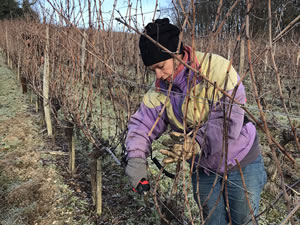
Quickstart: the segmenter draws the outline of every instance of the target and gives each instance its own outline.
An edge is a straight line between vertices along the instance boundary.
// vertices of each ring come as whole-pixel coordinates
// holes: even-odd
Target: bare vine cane
[[[274,207],[278,202],[283,195],[284,194],[282,190],[277,197],[272,203],[268,203],[269,206],[267,207],[255,217],[258,218],[264,214],[270,211],[270,209],[274,208]],[[288,186],[287,191],[288,192],[293,190],[292,188],[296,186],[300,183],[300,178],[299,180],[292,184],[293,185]],[[248,224],[251,220],[248,221],[244,224],[242,225],[244,225]]]
[[[267,140],[269,145],[272,152],[272,155],[280,175],[281,181],[281,187],[284,193],[284,197],[287,203],[287,210],[289,211],[291,210],[289,197],[288,197],[284,183],[284,179],[278,158],[275,151],[274,145],[272,141],[270,131],[267,125],[266,119],[261,105],[260,100],[258,97],[258,95],[256,83],[254,73],[252,61],[251,50],[251,46],[249,32],[249,15],[247,15],[246,18],[247,22],[246,23],[246,34],[248,53],[249,66],[250,72],[250,76],[252,85],[253,93],[255,97],[258,107],[260,111],[260,115],[263,122],[267,137]],[[247,0],[247,9],[251,8],[251,4],[249,0]],[[291,221],[292,225],[294,225],[294,221],[291,217]],[[269,3],[270,5],[270,0]]]
[[[181,62],[179,63],[181,63],[189,69],[198,74],[207,82],[212,85],[213,85],[213,83],[199,71],[195,69],[182,60],[175,54],[174,53],[169,51],[168,49],[161,45],[146,34],[140,32],[136,29],[133,27],[129,25],[124,21],[123,21],[118,18],[115,19],[136,32],[141,35],[143,35],[153,42],[154,43],[159,47],[165,51],[170,54],[175,58]],[[285,150],[271,135],[271,141],[278,146],[280,151],[284,154],[294,163],[295,163],[295,159],[288,153]],[[258,121],[255,117],[247,108],[247,107],[242,104],[236,100],[234,99],[233,101],[243,109],[254,121],[258,122]],[[231,95],[229,94],[217,85],[216,84],[216,89],[226,96],[232,99]],[[152,130],[153,130],[157,123],[156,122],[153,126]]]
[[[296,130],[292,123],[292,122],[288,113],[288,110],[286,106],[285,99],[284,99],[281,85],[281,81],[279,73],[278,68],[275,61],[275,56],[273,51],[272,36],[272,25],[271,6],[271,0],[269,0],[268,7],[269,26],[269,52],[271,56],[273,66],[276,76],[278,89],[281,101],[289,123],[295,139],[298,150],[300,153],[300,146],[297,135]]]

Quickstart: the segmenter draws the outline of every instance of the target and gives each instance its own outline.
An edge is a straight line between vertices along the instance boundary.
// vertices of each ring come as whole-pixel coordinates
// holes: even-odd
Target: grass
[[[45,151],[53,149],[53,145],[41,135],[38,123],[38,115],[34,115],[29,112],[29,108],[26,102],[26,97],[21,94],[20,89],[15,82],[15,75],[0,61],[0,130],[0,224],[7,225],[25,225],[37,224],[41,225],[58,224],[93,224],[89,211],[90,209],[89,204],[85,199],[75,196],[71,188],[64,184],[64,180],[57,170],[55,164],[50,166],[44,166],[44,160],[39,151],[41,150]]]

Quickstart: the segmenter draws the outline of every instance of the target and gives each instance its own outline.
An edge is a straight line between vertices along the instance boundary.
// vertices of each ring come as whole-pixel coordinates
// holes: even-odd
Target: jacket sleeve
[[[196,138],[201,147],[205,157],[212,156],[220,154],[222,150],[224,124],[224,110],[227,111],[230,106],[230,98],[223,96],[223,98],[212,107],[208,116],[207,120],[202,127],[198,130]],[[238,139],[241,133],[243,125],[244,119],[244,111],[239,105],[233,104],[230,115],[227,113],[228,125],[228,137],[230,140],[234,140]],[[241,84],[238,88],[235,98],[240,103],[244,104],[246,99],[244,86]],[[232,94],[232,90],[226,93]]]
[[[224,110],[227,111],[230,106],[230,99],[222,94],[221,92],[216,92],[217,97],[213,100],[215,101],[211,109],[206,110],[207,115],[202,127],[198,130],[196,138],[202,149],[204,156],[208,156],[213,157],[214,153],[218,153],[222,152],[223,134]],[[211,56],[211,62],[209,62],[209,57],[205,58],[202,65],[203,74],[207,76],[213,82],[217,83],[219,87],[224,87],[225,77],[228,75],[228,80],[226,87],[227,93],[231,95],[240,78],[232,65],[227,75],[226,72],[230,62],[221,56],[213,54]],[[244,110],[234,103],[230,115],[227,115],[229,127],[228,136],[231,142],[239,138],[242,130],[244,118]],[[244,104],[246,100],[246,96],[245,89],[242,83],[238,87],[235,98],[239,102]],[[204,55],[203,53],[198,52],[197,55],[199,62],[203,59]],[[209,91],[208,98],[212,98],[212,91]],[[208,88],[212,90],[212,87]]]
[[[167,119],[166,112],[164,112],[155,127],[150,137],[148,134],[155,122],[162,108],[163,104],[159,101],[155,100],[155,104],[150,104],[149,98],[148,100],[149,94],[145,97],[138,110],[130,119],[128,123],[128,132],[126,140],[127,159],[132,158],[142,158],[146,159],[149,154],[151,149],[151,145],[154,139],[158,138],[167,128]],[[152,97],[156,98],[155,93]]]

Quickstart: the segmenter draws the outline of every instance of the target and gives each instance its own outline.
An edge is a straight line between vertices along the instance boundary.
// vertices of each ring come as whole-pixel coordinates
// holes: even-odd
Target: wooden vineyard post
[[[9,60],[9,65],[8,65],[11,70],[13,69],[13,61],[11,60]]]
[[[266,78],[268,65],[268,51],[266,51],[265,54],[264,70],[263,77],[263,82],[265,83],[266,82]]]
[[[86,40],[87,36],[86,32],[84,32],[82,41],[81,50],[80,70],[80,74],[81,74],[82,81],[84,81],[85,77],[85,72],[84,67],[85,63],[86,49]]]
[[[72,176],[74,176],[76,171],[75,170],[75,142],[74,129],[72,129],[72,133],[70,146],[69,153],[69,169],[71,172]]]
[[[75,145],[74,124],[68,121],[66,124],[65,133],[67,139],[69,152],[69,164],[68,168],[73,177],[74,176],[76,171],[75,170]]]
[[[5,33],[6,37],[6,49],[7,63],[8,67],[10,64],[10,59],[9,50],[8,35],[7,26],[5,32],[6,30],[6,35]]]
[[[29,93],[30,97],[30,102],[32,105],[33,101],[33,97],[31,89],[30,89]]]
[[[268,51],[266,51],[265,54],[265,63],[264,61],[265,65],[264,68],[264,72],[267,72],[268,62]]]
[[[44,111],[45,119],[48,135],[50,137],[52,137],[53,133],[52,131],[51,116],[50,112],[49,95],[50,70],[49,61],[49,28],[50,27],[46,26],[46,40],[45,55],[44,59],[45,59],[44,63],[44,67],[43,86],[43,99]]]
[[[244,40],[242,37],[240,45],[240,59],[239,72],[240,76],[244,71],[244,67],[245,55],[245,47]]]
[[[298,69],[300,58],[300,51],[299,51],[297,56],[296,65],[296,69]]]
[[[37,95],[35,105],[35,110],[37,114],[39,111],[39,105],[38,100],[39,102],[38,97]]]
[[[17,70],[17,81],[21,80],[20,79],[20,75],[21,63],[21,51],[19,51],[18,55]]]
[[[100,158],[98,159],[97,160],[97,167],[96,180],[97,184],[96,201],[96,211],[97,215],[101,215],[102,213],[102,167],[101,163],[102,163]]]
[[[231,54],[231,38],[229,38],[228,45],[228,52],[227,59],[230,60]]]

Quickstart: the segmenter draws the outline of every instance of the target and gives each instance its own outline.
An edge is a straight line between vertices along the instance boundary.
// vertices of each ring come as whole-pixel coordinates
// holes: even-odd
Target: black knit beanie
[[[172,52],[176,52],[179,40],[179,35],[180,31],[178,27],[169,23],[168,17],[163,19],[158,19],[153,23],[149,23],[145,28],[144,34],[145,33],[165,47]],[[141,52],[141,56],[145,66],[149,66],[168,59],[173,57],[157,46],[151,41],[147,38],[141,35],[139,42],[139,47]],[[183,54],[183,46],[181,42],[179,54]]]

